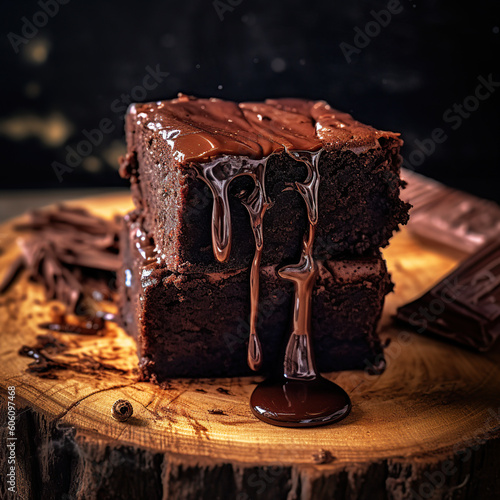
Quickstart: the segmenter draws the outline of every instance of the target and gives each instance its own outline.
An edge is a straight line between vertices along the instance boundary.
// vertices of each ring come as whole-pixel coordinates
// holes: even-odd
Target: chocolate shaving
[[[39,328],[65,333],[71,333],[81,335],[99,335],[104,327],[104,321],[99,318],[96,320],[89,320],[83,325],[78,325],[62,322],[49,322],[38,324]]]
[[[17,240],[22,254],[12,264],[0,285],[0,293],[5,292],[12,284],[17,276],[23,268],[27,269],[30,278],[44,286],[47,300],[56,299],[65,304],[69,311],[75,311],[85,297],[91,297],[95,300],[111,299],[115,281],[114,274],[120,267],[119,248],[119,220],[106,220],[91,214],[84,209],[60,205],[56,209],[32,211],[29,215],[29,222],[16,226],[16,230],[31,231],[30,236]]]
[[[19,353],[20,355],[32,358],[34,361],[28,365],[28,371],[39,373],[45,372],[54,369],[67,369],[69,365],[65,363],[58,362],[49,357],[47,353],[57,354],[66,350],[67,346],[51,335],[37,335],[37,343],[32,347],[24,345],[20,348]]]
[[[4,277],[0,283],[0,294],[4,293],[12,284],[15,280],[24,267],[24,261],[23,256],[18,256],[8,269]]]

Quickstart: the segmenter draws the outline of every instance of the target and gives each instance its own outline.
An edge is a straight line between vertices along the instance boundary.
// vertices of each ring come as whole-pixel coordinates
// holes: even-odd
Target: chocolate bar
[[[402,177],[407,183],[407,188],[401,192],[402,199],[414,205],[410,212],[409,231],[419,236],[448,246],[470,254],[476,251],[489,240],[495,238],[500,238],[500,207],[495,203],[446,186],[438,182],[415,173],[406,169],[402,169]]]
[[[491,348],[500,334],[500,239],[496,238],[485,245],[476,253],[468,258],[446,277],[420,298],[399,308],[396,317],[415,328],[418,333],[431,333],[454,341],[479,351],[485,351]]]

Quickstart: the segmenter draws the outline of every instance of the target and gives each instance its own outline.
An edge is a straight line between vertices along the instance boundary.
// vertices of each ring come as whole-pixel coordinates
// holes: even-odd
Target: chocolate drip
[[[294,302],[292,330],[286,349],[282,375],[259,384],[252,394],[250,403],[253,413],[260,419],[270,424],[289,427],[311,427],[335,422],[344,418],[349,414],[351,407],[350,399],[342,388],[318,375],[315,366],[311,332],[312,294],[318,271],[318,267],[313,258],[313,250],[315,231],[318,220],[318,195],[320,178],[319,167],[320,151],[315,153],[297,152],[292,154],[295,159],[302,162],[306,165],[308,173],[306,180],[302,183],[296,182],[295,187],[305,201],[309,222],[308,234],[304,238],[301,258],[298,264],[281,268],[278,272],[281,277],[294,282]]]
[[[318,270],[317,266],[313,258],[313,247],[316,227],[318,219],[318,192],[320,177],[318,167],[319,159],[321,152],[311,154],[305,153],[295,153],[296,159],[303,162],[307,166],[308,176],[303,183],[296,182],[296,188],[303,198],[306,204],[309,222],[309,233],[304,239],[301,258],[298,264],[281,268],[278,272],[281,277],[294,282],[294,304],[292,332],[286,349],[284,365],[284,376],[287,378],[304,379],[316,378],[316,374],[311,343],[311,317],[312,293]],[[306,158],[310,154],[310,159]]]
[[[313,257],[313,249],[316,226],[318,221],[319,161],[323,149],[314,152],[306,151],[287,152],[293,159],[306,165],[308,174],[304,182],[296,182],[294,188],[300,193],[306,205],[309,223],[308,233],[304,238],[302,254],[299,263],[281,268],[278,272],[281,277],[294,283],[295,290],[292,332],[286,349],[283,373],[276,379],[269,380],[258,386],[252,395],[251,406],[255,415],[264,421],[276,425],[297,427],[322,425],[343,419],[350,412],[351,404],[348,396],[341,388],[320,376],[316,371],[311,339],[311,318],[312,294],[318,270]],[[268,156],[260,161],[238,158],[232,163],[220,159],[209,163],[195,164],[198,176],[207,183],[213,195],[212,239],[215,258],[221,262],[227,261],[231,248],[231,219],[228,195],[229,186],[232,180],[239,176],[248,175],[255,181],[255,189],[247,196],[241,199],[249,214],[255,241],[255,252],[250,271],[250,287],[251,301],[250,332],[247,358],[250,369],[257,370],[263,365],[262,349],[257,330],[260,266],[263,247],[263,218],[270,205],[265,188],[265,178]]]
[[[63,321],[57,322],[54,321],[42,323],[37,326],[40,328],[58,332],[67,333],[71,333],[79,335],[100,335],[104,327],[104,320],[101,318],[87,319],[83,324],[74,324]]]
[[[250,280],[251,309],[250,318],[250,333],[248,349],[248,362],[251,369],[256,371],[262,367],[262,350],[257,330],[258,303],[259,299],[260,265],[263,246],[263,217],[270,204],[265,189],[265,175],[267,162],[267,158],[262,161],[243,159],[241,163],[230,164],[219,160],[197,166],[198,176],[206,182],[213,194],[212,237],[214,255],[219,262],[224,262],[229,258],[232,237],[231,218],[228,195],[228,191],[231,181],[240,176],[249,176],[254,180],[255,188],[247,197],[242,197],[242,202],[248,211],[255,242],[255,252],[251,267]]]
[[[266,211],[270,204],[267,199],[265,188],[265,178],[266,162],[260,164],[255,173],[255,181],[256,185],[254,190],[247,200],[242,200],[249,213],[255,241],[255,252],[251,267],[250,282],[251,309],[250,316],[250,331],[247,360],[249,365],[252,370],[257,371],[262,367],[263,360],[262,349],[257,330],[257,323],[259,296],[260,265],[263,247],[263,218]]]

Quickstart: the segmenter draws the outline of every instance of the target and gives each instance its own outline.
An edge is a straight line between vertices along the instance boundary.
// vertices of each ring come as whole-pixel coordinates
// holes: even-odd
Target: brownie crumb
[[[313,453],[312,455],[313,461],[317,464],[327,464],[333,462],[336,458],[330,451],[323,449],[322,449],[317,453]]]
[[[208,412],[209,414],[216,415],[226,415],[226,414],[223,410],[217,409],[209,409]]]

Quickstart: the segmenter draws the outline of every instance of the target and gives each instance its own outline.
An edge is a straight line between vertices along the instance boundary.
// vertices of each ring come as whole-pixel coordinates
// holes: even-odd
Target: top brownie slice
[[[294,183],[306,181],[308,170],[304,162],[317,161],[320,177],[318,219],[314,253],[321,258],[334,258],[343,254],[362,254],[386,245],[397,225],[407,221],[409,205],[400,200],[400,147],[402,142],[397,133],[380,131],[356,121],[349,115],[333,109],[325,102],[296,99],[271,99],[261,103],[236,103],[215,99],[199,99],[182,95],[175,100],[131,105],[126,118],[127,155],[121,159],[120,174],[131,180],[134,203],[144,212],[145,228],[156,243],[158,256],[171,271],[181,272],[198,269],[227,271],[248,266],[254,254],[255,242],[248,212],[258,180],[255,172],[259,171],[269,206],[263,219],[263,264],[275,264],[298,259],[308,222],[305,202]],[[218,261],[214,256],[211,227],[220,237],[223,223],[227,223],[233,250]],[[221,197],[214,205],[214,194],[221,194],[227,189],[227,206],[221,210]],[[213,208],[225,213],[212,228]]]

